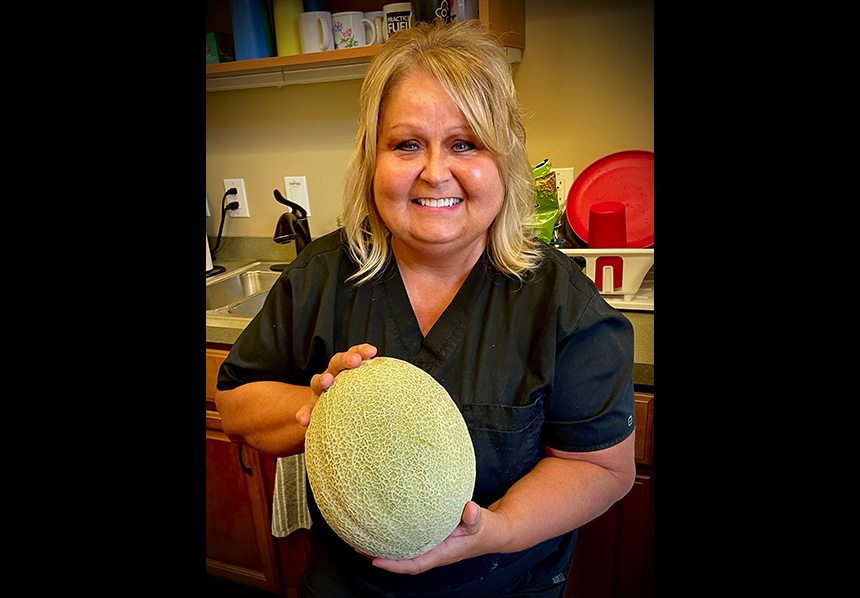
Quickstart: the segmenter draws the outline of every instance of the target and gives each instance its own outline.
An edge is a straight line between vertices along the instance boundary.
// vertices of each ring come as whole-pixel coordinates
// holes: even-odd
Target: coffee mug
[[[375,35],[375,44],[381,44],[383,41],[384,19],[384,15],[383,11],[364,12],[364,17],[374,23]]]
[[[364,17],[364,13],[359,11],[346,11],[332,14],[332,26],[335,49],[352,48],[375,44],[376,39],[376,33],[373,22]],[[367,30],[368,28],[370,32],[368,37]]]
[[[411,4],[412,10],[412,21],[414,25],[421,22],[431,23],[438,18],[446,23],[451,21],[452,17],[450,8],[450,4],[448,0],[412,0]]]
[[[331,50],[335,49],[332,37],[332,13],[325,11],[311,11],[302,13],[299,18],[302,50],[303,53],[311,53]]]
[[[385,21],[385,25],[383,38],[386,42],[395,32],[411,27],[411,2],[400,2],[383,5],[383,10]]]

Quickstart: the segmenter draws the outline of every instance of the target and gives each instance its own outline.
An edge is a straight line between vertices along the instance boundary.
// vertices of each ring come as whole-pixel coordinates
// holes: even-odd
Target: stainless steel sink
[[[269,270],[270,263],[262,262],[255,262],[243,267],[228,271],[213,278],[206,283],[206,313],[252,317],[259,311],[268,292],[282,272]]]
[[[227,307],[227,312],[235,316],[240,316],[252,318],[259,312],[269,292],[265,291],[249,298],[234,305]]]

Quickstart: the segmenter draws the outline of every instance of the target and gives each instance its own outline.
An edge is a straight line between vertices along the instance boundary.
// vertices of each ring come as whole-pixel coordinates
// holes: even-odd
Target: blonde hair
[[[390,253],[389,233],[375,206],[372,188],[376,164],[377,135],[380,109],[383,101],[398,82],[416,70],[425,69],[436,78],[464,115],[478,138],[493,154],[503,183],[505,195],[500,212],[490,226],[488,246],[491,261],[499,271],[520,279],[538,264],[541,258],[536,239],[522,225],[533,212],[535,190],[525,146],[525,130],[506,54],[494,38],[475,19],[445,24],[438,21],[432,25],[425,23],[398,32],[383,44],[370,64],[362,85],[355,148],[347,169],[344,197],[344,230],[350,255],[359,265],[358,271],[349,278],[359,284],[368,281],[384,269]]]

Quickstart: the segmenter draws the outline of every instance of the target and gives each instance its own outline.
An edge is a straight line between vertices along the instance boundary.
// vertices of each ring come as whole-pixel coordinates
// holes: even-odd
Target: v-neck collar
[[[413,310],[400,272],[393,254],[383,276],[383,286],[391,311],[395,316],[394,321],[398,334],[414,364],[430,372],[443,362],[451,350],[463,336],[467,319],[472,315],[472,305],[485,289],[487,280],[487,270],[490,265],[485,251],[479,258],[452,300],[428,332],[426,338],[422,333],[416,316]]]

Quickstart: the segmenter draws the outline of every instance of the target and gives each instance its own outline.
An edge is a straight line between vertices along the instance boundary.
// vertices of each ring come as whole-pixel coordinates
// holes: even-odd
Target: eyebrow
[[[424,129],[423,122],[419,121],[411,122],[404,122],[400,121],[390,126],[390,130],[395,131],[399,129]],[[471,127],[467,125],[459,125],[447,131],[447,135],[473,135],[475,134]]]

